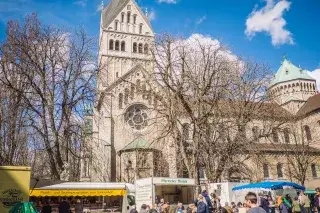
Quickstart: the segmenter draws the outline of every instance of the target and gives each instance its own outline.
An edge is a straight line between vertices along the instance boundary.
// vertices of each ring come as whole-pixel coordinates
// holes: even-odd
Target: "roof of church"
[[[130,0],[112,0],[102,11],[102,17],[103,27],[107,27],[116,17]],[[135,6],[136,6],[139,11],[150,28],[151,28],[151,25],[148,17],[142,12],[140,7],[139,7],[135,1],[136,0],[131,0]]]
[[[306,103],[300,108],[297,114],[299,116],[305,115],[315,111],[319,109],[320,109],[320,93],[318,94],[317,94],[309,98],[308,99]]]
[[[271,86],[275,85],[276,84],[293,80],[302,79],[306,80],[310,80],[315,81],[307,72],[307,71],[300,68],[299,68],[286,59],[284,57],[284,59],[282,62],[280,67],[275,75],[275,76],[271,84]]]
[[[129,143],[118,152],[120,152],[129,151],[139,149],[151,149],[151,145],[152,143],[147,141],[141,137],[139,136]]]

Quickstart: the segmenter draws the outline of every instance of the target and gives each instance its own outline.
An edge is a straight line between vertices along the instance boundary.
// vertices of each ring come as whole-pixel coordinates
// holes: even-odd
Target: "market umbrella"
[[[38,212],[35,207],[33,203],[34,202],[20,202],[16,204],[15,205],[9,212],[10,213],[38,213]]]

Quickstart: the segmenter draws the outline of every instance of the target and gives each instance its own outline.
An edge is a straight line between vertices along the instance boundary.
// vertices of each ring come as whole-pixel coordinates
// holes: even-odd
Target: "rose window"
[[[131,106],[127,109],[127,110],[124,117],[125,117],[125,122],[133,129],[137,130],[141,130],[145,129],[148,125],[148,120],[147,122],[148,117],[147,112],[148,108],[146,106],[139,104]]]

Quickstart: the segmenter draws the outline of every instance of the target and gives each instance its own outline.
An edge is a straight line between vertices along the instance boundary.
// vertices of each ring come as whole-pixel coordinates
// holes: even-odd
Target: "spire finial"
[[[145,11],[147,18],[148,16],[148,9],[147,6]]]
[[[104,5],[104,4],[103,0],[101,2],[101,8],[103,11]]]
[[[283,56],[283,61],[286,60],[286,52]]]

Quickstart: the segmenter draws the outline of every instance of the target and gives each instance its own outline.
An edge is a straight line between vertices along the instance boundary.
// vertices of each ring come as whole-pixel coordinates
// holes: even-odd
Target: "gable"
[[[150,22],[148,17],[143,13],[141,9],[134,0],[112,0],[110,4],[102,11],[102,27],[108,30],[123,32],[133,32],[132,28],[136,28],[135,33],[139,34],[140,23],[143,29],[142,31],[142,35],[154,36]],[[119,29],[115,30],[115,22],[118,22],[118,28]],[[130,19],[128,24],[128,14]]]

